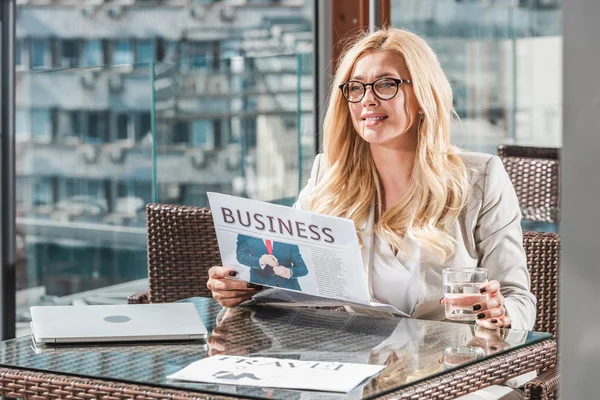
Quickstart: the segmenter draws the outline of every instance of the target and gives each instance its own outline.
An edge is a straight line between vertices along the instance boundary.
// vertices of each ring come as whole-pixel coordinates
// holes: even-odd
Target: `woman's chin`
[[[394,140],[390,136],[385,134],[384,132],[367,129],[367,130],[363,131],[362,135],[361,135],[363,139],[367,142],[372,145],[384,145],[390,142],[390,140]]]
[[[361,137],[366,141],[371,144],[376,144],[380,143],[384,140],[385,136],[385,133],[380,130],[365,128],[361,134]]]

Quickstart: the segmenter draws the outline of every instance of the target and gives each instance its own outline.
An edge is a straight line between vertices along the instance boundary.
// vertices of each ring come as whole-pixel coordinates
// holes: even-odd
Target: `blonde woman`
[[[510,326],[521,329],[532,329],[535,317],[536,299],[531,293],[520,225],[520,212],[515,192],[499,158],[494,156],[459,151],[450,144],[450,124],[454,114],[451,87],[434,53],[424,40],[412,33],[397,29],[387,29],[363,36],[343,54],[336,72],[324,124],[324,152],[316,158],[308,185],[301,191],[296,207],[353,220],[358,232],[372,300],[392,305],[416,318],[442,320],[444,315],[441,269],[447,267],[484,267],[489,269],[490,281],[481,289],[488,293],[488,300],[474,305],[478,325],[488,328]],[[254,285],[223,279],[236,271],[223,267],[215,267],[210,270],[208,286],[222,306],[232,307],[250,298],[257,290]]]
[[[344,53],[337,68],[324,123],[324,152],[316,157],[310,180],[299,196],[296,206],[303,209],[353,220],[358,231],[370,294],[374,301],[390,304],[416,318],[438,320],[444,319],[442,269],[448,267],[483,267],[489,269],[490,281],[481,288],[489,298],[473,306],[477,314],[477,324],[485,328],[511,327],[532,330],[536,311],[536,299],[531,293],[520,224],[520,211],[513,187],[498,157],[461,151],[451,145],[450,125],[454,114],[451,87],[434,53],[423,39],[404,30],[387,29],[363,36]],[[248,284],[224,279],[236,272],[226,267],[212,267],[208,284],[214,296],[223,306],[233,307],[250,298],[260,289]]]

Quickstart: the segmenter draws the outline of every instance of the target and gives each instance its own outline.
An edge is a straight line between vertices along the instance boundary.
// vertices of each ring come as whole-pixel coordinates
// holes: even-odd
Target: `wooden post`
[[[332,63],[333,61],[332,70],[335,74],[335,69],[340,55],[347,44],[355,37],[369,30],[369,0],[332,0]],[[386,27],[390,25],[391,19],[390,0],[375,0],[380,2],[381,20],[381,24]]]

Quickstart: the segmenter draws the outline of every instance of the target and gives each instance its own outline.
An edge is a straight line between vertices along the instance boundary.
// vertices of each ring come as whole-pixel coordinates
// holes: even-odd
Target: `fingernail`
[[[236,276],[237,274],[237,272],[235,271],[229,271],[229,276]]]
[[[483,313],[481,313],[477,315],[478,320],[479,319],[481,319],[485,318],[485,314]]]
[[[481,305],[479,304],[475,304],[477,305],[473,305],[473,311],[477,311],[481,309]]]
[[[248,283],[247,286],[249,288],[256,288],[256,285],[252,284],[253,283]]]
[[[499,321],[496,319],[491,319],[490,322],[492,323],[496,323]]]
[[[481,288],[479,289],[480,293],[485,293],[487,290],[487,288]]]
[[[260,285],[258,285],[254,288],[258,291],[259,291],[263,289],[264,287]]]

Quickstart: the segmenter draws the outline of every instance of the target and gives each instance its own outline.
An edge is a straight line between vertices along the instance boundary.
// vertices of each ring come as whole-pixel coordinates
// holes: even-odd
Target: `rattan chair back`
[[[558,233],[538,232],[524,232],[523,243],[527,257],[528,268],[531,281],[531,292],[537,297],[537,312],[536,321],[533,330],[551,333],[556,336],[557,332],[558,318],[558,276],[560,241],[560,237]]]
[[[536,222],[557,223],[560,219],[559,193],[560,189],[560,164],[558,148],[549,148],[511,145],[499,145],[498,153],[513,184],[519,201],[524,220]]]
[[[147,245],[148,259],[149,303],[164,303],[192,297],[212,297],[210,290],[206,287],[209,267],[222,264],[215,232],[211,210],[207,208],[161,204],[148,204],[146,208],[147,216]]]

